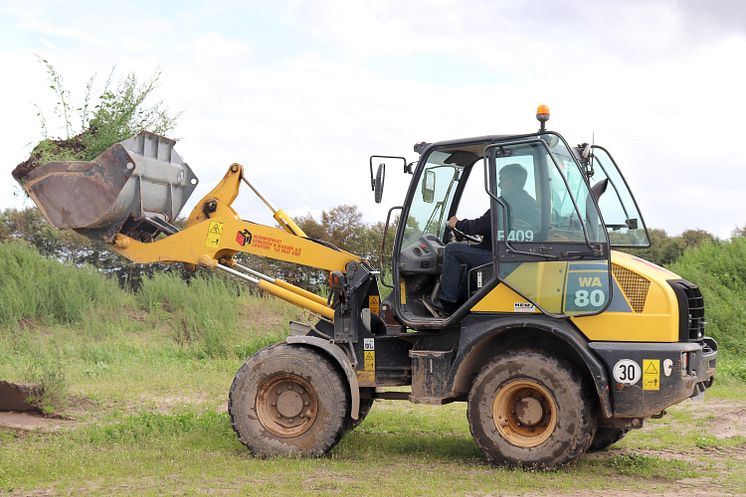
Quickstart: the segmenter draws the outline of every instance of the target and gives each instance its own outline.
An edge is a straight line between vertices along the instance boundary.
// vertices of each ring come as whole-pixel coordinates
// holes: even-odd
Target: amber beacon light
[[[549,119],[550,115],[550,111],[547,105],[542,104],[537,107],[536,116],[537,120],[541,123],[540,131],[545,131],[545,124]]]

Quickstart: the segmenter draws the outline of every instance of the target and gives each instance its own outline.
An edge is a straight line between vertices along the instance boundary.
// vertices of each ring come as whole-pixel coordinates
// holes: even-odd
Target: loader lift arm
[[[360,257],[349,252],[309,239],[290,217],[281,210],[275,210],[269,203],[243,176],[243,165],[232,164],[223,178],[207,195],[198,202],[189,216],[184,229],[153,241],[144,242],[122,233],[116,233],[112,247],[123,256],[137,263],[152,263],[156,262],[183,263],[190,267],[203,267],[222,270],[256,285],[264,291],[333,320],[334,312],[327,304],[327,299],[279,279],[274,279],[237,263],[233,257],[241,252],[329,271],[345,271],[348,263],[361,261]],[[282,229],[242,220],[232,207],[243,179],[272,210]]]

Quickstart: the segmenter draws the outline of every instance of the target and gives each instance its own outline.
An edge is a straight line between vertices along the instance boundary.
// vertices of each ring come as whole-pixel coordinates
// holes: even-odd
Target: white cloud
[[[702,15],[692,4],[671,2],[439,2],[289,2],[270,7],[239,3],[199,4],[192,10],[160,12],[137,5],[112,11],[95,3],[86,3],[82,17],[67,16],[58,8],[0,9],[2,24],[18,25],[13,33],[24,34],[27,47],[2,46],[0,62],[16,76],[3,80],[2,107],[13,118],[2,121],[4,171],[24,158],[38,134],[31,101],[50,103],[43,70],[31,53],[48,51],[70,88],[82,88],[93,71],[105,75],[115,62],[120,72],[135,71],[144,76],[160,67],[164,76],[158,95],[174,110],[185,110],[175,135],[183,139],[177,148],[202,180],[190,206],[220,179],[231,162],[243,162],[250,177],[276,205],[294,213],[318,212],[343,203],[359,204],[368,221],[383,220],[388,206],[400,203],[410,177],[389,169],[383,207],[372,204],[367,158],[376,153],[417,158],[411,148],[414,142],[536,130],[533,112],[538,103],[548,103],[554,112],[549,127],[563,133],[571,144],[593,139],[607,146],[624,169],[649,225],[675,232],[699,226],[725,237],[733,226],[746,224],[742,216],[746,206],[746,152],[738,144],[746,105],[739,95],[746,81],[740,62],[746,55],[746,36],[737,29],[715,30],[729,21],[713,13],[700,30],[692,30],[692,19]],[[236,204],[238,211],[251,219],[271,220],[247,190]],[[7,183],[0,191],[3,199],[11,198]],[[10,199],[0,205],[17,205]]]

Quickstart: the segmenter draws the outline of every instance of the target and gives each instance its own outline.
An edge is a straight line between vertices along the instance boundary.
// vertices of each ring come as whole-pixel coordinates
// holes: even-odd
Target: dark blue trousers
[[[445,247],[442,275],[440,281],[440,301],[456,302],[465,298],[466,294],[466,277],[468,270],[475,267],[492,261],[492,254],[491,250],[463,243],[449,243]],[[462,271],[462,265],[467,266],[466,272]]]

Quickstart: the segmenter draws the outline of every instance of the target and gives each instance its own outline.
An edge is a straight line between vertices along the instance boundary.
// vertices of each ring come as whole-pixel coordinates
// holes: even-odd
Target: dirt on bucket
[[[22,183],[28,174],[39,166],[51,161],[63,161],[86,160],[90,159],[85,156],[87,147],[86,142],[91,133],[89,130],[67,139],[54,140],[48,139],[43,140],[36,145],[32,151],[28,159],[18,164],[11,173],[15,180]]]

